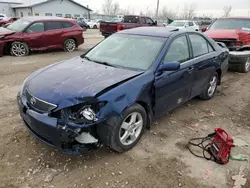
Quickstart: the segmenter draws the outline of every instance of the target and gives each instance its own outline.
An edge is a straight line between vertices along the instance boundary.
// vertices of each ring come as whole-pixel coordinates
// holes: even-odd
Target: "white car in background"
[[[7,20],[8,18],[6,15],[2,14],[0,14],[0,20]]]
[[[165,27],[180,29],[183,29],[191,31],[199,31],[200,29],[200,28],[197,22],[196,21],[188,20],[176,20],[174,21],[170,24]]]
[[[100,22],[104,21],[102,20],[92,20],[88,22],[87,23],[90,29],[99,29],[100,25]]]

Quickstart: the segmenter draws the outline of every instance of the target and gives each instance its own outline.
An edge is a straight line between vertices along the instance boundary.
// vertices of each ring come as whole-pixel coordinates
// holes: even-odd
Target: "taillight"
[[[117,24],[117,31],[119,31],[123,29],[123,26],[119,24]]]

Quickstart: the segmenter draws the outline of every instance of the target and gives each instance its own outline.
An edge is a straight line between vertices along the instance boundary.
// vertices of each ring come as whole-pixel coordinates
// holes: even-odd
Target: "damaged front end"
[[[98,138],[97,131],[96,132],[97,126],[106,120],[98,117],[98,111],[105,106],[106,102],[97,102],[97,100],[83,103],[69,107],[59,110],[53,111],[53,109],[50,113],[40,110],[43,108],[44,111],[46,106],[51,105],[33,96],[29,97],[23,93],[19,93],[17,98],[20,114],[24,121],[26,126],[31,133],[45,143],[54,147],[66,153],[72,153],[76,154],[89,152],[97,149],[101,147],[102,145]]]

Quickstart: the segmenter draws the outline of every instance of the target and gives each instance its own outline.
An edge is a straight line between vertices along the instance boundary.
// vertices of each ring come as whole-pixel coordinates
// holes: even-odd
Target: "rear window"
[[[124,20],[123,22],[128,23],[139,23],[139,17],[137,16],[126,16],[125,15]]]
[[[74,26],[74,24],[70,22],[62,22],[63,27],[66,28],[70,28]]]
[[[46,31],[47,30],[53,30],[62,29],[62,25],[61,22],[45,22]]]

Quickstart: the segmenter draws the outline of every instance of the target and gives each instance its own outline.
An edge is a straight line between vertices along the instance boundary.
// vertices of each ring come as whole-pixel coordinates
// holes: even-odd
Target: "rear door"
[[[56,21],[49,21],[45,22],[45,27],[44,40],[48,48],[54,48],[61,47],[64,41],[63,36],[63,27],[62,22]]]
[[[215,68],[215,63],[217,63],[218,54],[217,53],[213,48],[211,44],[201,35],[197,33],[188,34],[192,49],[192,54],[194,65],[194,70],[195,74],[194,83],[191,96],[194,97],[200,94],[207,86],[209,80],[212,75],[216,71]]]
[[[34,23],[33,23],[25,29],[25,30],[22,34],[22,40],[33,50],[38,50],[45,47],[46,45],[43,40],[44,40],[44,32],[45,28],[44,27],[44,23],[42,22],[36,22]]]
[[[166,63],[173,62],[177,61],[181,63],[180,69],[176,71],[166,71],[161,73],[157,73],[155,77],[155,108],[156,114],[161,114],[172,109],[188,100],[190,97],[194,79],[193,64],[192,60],[190,60],[191,54],[190,49],[186,35],[182,35],[175,38],[171,43],[168,49],[164,59],[162,63]]]

